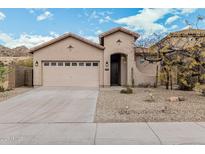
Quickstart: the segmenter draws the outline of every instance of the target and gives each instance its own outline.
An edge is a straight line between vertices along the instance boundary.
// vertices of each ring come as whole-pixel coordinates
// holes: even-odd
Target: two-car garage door
[[[89,87],[98,87],[99,85],[99,62],[89,61],[44,61],[43,64],[43,86],[70,86]]]

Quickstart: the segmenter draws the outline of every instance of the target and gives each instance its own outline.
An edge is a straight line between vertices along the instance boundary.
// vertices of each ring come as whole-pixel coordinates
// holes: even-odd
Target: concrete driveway
[[[38,88],[0,103],[0,144],[205,144],[205,123],[203,122],[198,123],[190,122],[169,122],[147,123],[93,123],[95,112],[98,90],[90,88],[66,88],[59,87],[47,88]]]
[[[98,89],[90,88],[79,88],[57,87],[41,87],[12,98],[6,101],[0,103],[0,123],[48,123],[52,122],[52,123],[81,122],[93,122],[95,113],[96,104],[98,93]]]

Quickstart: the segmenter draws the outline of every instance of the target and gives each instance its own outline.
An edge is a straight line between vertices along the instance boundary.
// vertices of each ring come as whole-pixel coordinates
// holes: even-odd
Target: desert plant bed
[[[164,89],[166,88],[134,88],[132,94],[124,94],[120,93],[121,88],[101,88],[98,99],[96,110],[95,122],[165,122],[178,121],[176,122],[189,121],[205,121],[205,97],[200,94],[193,91],[169,90]],[[177,97],[184,99],[175,100]]]

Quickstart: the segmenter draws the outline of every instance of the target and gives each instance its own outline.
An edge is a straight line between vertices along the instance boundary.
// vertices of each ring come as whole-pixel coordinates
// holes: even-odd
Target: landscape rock
[[[172,96],[167,99],[167,100],[171,102],[184,101],[185,101],[185,98],[182,96]]]
[[[179,96],[179,101],[185,101],[185,98],[183,96]]]

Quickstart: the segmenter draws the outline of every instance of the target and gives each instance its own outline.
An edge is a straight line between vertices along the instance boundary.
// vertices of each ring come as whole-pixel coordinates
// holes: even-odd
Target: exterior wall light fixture
[[[116,42],[119,46],[122,42],[119,38]]]
[[[71,51],[74,47],[71,45],[70,44],[67,48]]]
[[[38,61],[36,61],[35,64],[36,68],[38,65]]]
[[[108,61],[106,61],[106,67],[109,67]]]

